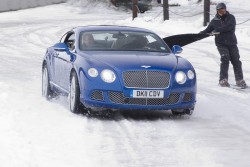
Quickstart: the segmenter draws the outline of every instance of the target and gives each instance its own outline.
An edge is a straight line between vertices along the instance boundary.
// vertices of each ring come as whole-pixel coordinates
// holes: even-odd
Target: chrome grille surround
[[[141,71],[129,71],[123,72],[123,78],[124,84],[126,88],[165,88],[169,87],[170,81],[170,74],[167,72],[161,71],[157,71],[143,70]]]
[[[110,92],[108,93],[110,101],[114,103],[121,104],[139,105],[170,105],[178,103],[180,98],[180,93],[171,93],[169,97],[167,98],[130,98],[124,97],[123,93],[121,92]]]
[[[91,99],[94,100],[103,101],[104,100],[104,96],[102,91],[96,90],[92,92],[91,95]]]

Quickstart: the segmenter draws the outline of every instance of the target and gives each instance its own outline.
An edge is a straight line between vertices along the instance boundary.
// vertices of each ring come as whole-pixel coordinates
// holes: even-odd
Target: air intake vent
[[[121,92],[109,92],[109,98],[111,102],[119,104],[123,104],[140,105],[170,105],[175,104],[179,102],[180,94],[178,93],[171,93],[169,97],[167,98],[161,98],[163,99],[155,98],[128,98],[124,97],[123,93]]]
[[[101,91],[93,91],[91,95],[91,99],[93,100],[97,100],[102,101],[104,100],[103,92]]]

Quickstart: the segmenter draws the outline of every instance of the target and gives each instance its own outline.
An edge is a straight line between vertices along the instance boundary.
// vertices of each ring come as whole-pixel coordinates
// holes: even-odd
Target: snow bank
[[[68,0],[1,0],[0,11],[0,12],[7,11],[17,10],[22,9],[31,8],[39,6],[43,6],[52,4],[65,2]]]
[[[84,13],[88,13],[90,12],[94,14],[95,13],[101,13],[106,14],[110,13],[110,9],[112,12],[112,8],[115,9],[115,7],[111,4],[110,0],[70,0],[69,3],[71,5],[75,7],[79,7],[82,8],[81,12]]]

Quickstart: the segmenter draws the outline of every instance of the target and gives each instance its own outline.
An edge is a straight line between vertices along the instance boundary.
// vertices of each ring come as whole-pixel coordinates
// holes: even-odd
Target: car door
[[[65,39],[62,39],[65,41],[60,41],[67,45],[67,48],[65,49],[55,49],[55,72],[55,78],[57,86],[63,91],[67,93],[68,93],[69,89],[70,76],[70,72],[74,58],[75,54],[74,55],[75,49],[75,34],[74,32],[70,32],[66,35]]]

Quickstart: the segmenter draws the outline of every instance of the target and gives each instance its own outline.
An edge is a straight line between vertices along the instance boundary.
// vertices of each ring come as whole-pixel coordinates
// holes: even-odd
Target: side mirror
[[[175,54],[179,54],[184,50],[178,45],[174,45],[172,48],[172,52]]]
[[[57,51],[67,51],[68,50],[68,46],[64,43],[58,43],[54,45],[54,49]]]

